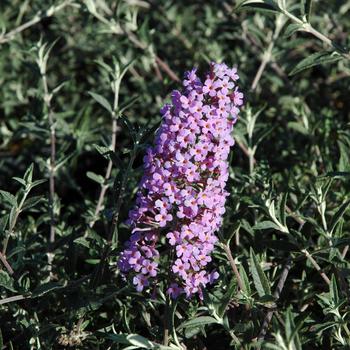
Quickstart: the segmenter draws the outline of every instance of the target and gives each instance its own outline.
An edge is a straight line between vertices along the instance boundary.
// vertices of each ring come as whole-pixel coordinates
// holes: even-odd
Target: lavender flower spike
[[[149,148],[144,159],[144,173],[137,195],[136,206],[129,214],[129,222],[133,232],[120,257],[119,266],[124,275],[129,275],[138,292],[154,283],[156,278],[167,276],[168,292],[174,299],[183,293],[188,299],[197,293],[202,298],[202,290],[206,285],[214,282],[219,277],[217,272],[208,270],[211,260],[211,254],[217,241],[215,234],[222,224],[222,216],[225,211],[225,201],[228,194],[224,189],[228,178],[228,164],[227,159],[234,140],[231,134],[239,112],[239,108],[243,103],[243,95],[236,86],[236,82],[239,78],[235,68],[228,68],[226,64],[212,63],[203,83],[196,75],[196,69],[186,73],[183,83],[184,88],[182,92],[172,91],[172,103],[162,108],[163,122],[156,136],[154,147]],[[165,251],[171,264],[170,271],[161,266],[160,251]],[[166,236],[166,247],[161,246],[161,236]]]

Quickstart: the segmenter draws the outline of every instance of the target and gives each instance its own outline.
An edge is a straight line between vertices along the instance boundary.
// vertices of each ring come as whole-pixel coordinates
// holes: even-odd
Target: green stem
[[[226,254],[232,269],[237,279],[237,282],[240,289],[242,292],[244,289],[244,287],[240,274],[236,265],[229,246],[228,244],[223,244],[222,246]]]
[[[169,342],[169,330],[171,322],[170,323],[169,314],[169,305],[170,301],[168,295],[166,298],[164,314],[164,318],[163,323],[164,323],[163,340],[163,344],[164,346],[168,346]]]
[[[30,191],[30,189],[28,186],[24,191],[23,196],[20,203],[18,207],[15,211],[14,219],[10,222],[10,226],[6,236],[4,240],[2,253],[4,257],[5,255],[6,257],[6,253],[10,237],[13,234],[15,226],[17,222],[19,215],[20,214],[25,201]]]
[[[43,12],[39,12],[29,21],[23,24],[9,32],[2,35],[0,35],[0,45],[4,43],[8,42],[14,39],[15,36],[25,30],[38,23],[42,20],[46,18],[51,17],[56,13],[60,11],[66,7],[67,6],[72,4],[72,0],[67,0],[56,6],[52,6],[47,10]]]
[[[303,21],[284,9],[280,9],[281,12],[290,19],[297,24],[299,24],[302,28],[302,30],[311,34],[320,40],[328,46],[331,47],[342,56],[347,59],[350,60],[350,55],[349,50],[343,48],[332,40],[317,30],[309,23]]]
[[[134,161],[136,157],[136,149],[134,148],[131,155],[127,168],[125,172],[125,176],[123,178],[119,192],[118,198],[116,203],[114,215],[112,220],[112,224],[111,229],[108,240],[112,242],[116,243],[118,239],[118,226],[120,210],[122,205],[123,199],[123,194],[125,191],[127,182],[129,178],[129,174],[132,168]]]

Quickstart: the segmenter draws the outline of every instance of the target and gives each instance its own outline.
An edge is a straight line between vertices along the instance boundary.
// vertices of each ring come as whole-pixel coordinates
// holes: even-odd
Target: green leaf
[[[261,267],[259,262],[252,248],[250,250],[250,256],[251,270],[255,287],[260,297],[262,297],[265,295],[272,295],[269,282],[264,272]]]
[[[222,318],[223,317],[225,312],[228,305],[232,299],[233,295],[236,294],[236,290],[237,282],[235,277],[233,277],[228,287],[228,289],[222,298],[221,297],[220,303],[218,309],[218,316]]]
[[[6,228],[8,222],[9,216],[10,215],[4,215],[4,216],[0,218],[0,233],[4,232]]]
[[[268,128],[267,128],[263,131],[258,133],[260,134],[256,135],[255,146],[259,145],[268,135],[274,131],[275,127],[270,127]]]
[[[285,38],[289,38],[291,36],[296,32],[302,29],[302,25],[297,23],[292,23],[288,25],[284,31],[283,35]]]
[[[313,0],[301,0],[301,14],[304,19],[305,17],[306,22],[309,22],[312,9],[312,6]]]
[[[29,184],[32,182],[32,178],[33,174],[34,164],[32,163],[28,168],[25,173],[23,178],[26,183]]]
[[[107,147],[101,146],[94,144],[95,149],[105,158],[112,161],[114,166],[118,168],[123,168],[123,163],[118,154]]]
[[[304,135],[308,135],[309,133],[307,129],[300,123],[296,122],[288,122],[287,125],[288,128],[293,129],[298,132]]]
[[[303,323],[303,319],[300,320],[297,325],[295,325],[294,318],[290,308],[289,307],[286,314],[285,327],[287,339],[288,344],[289,344],[291,349],[299,350],[303,350],[302,349],[298,333],[299,329],[302,327]]]
[[[123,116],[121,116],[120,119],[122,123],[126,126],[134,142],[134,144],[137,140],[137,131],[133,125],[128,119]]]
[[[104,184],[105,180],[103,176],[101,175],[96,174],[93,172],[90,171],[86,173],[87,177],[96,182],[100,184]]]
[[[25,187],[26,186],[26,182],[21,178],[16,177],[12,177],[12,179],[13,179],[21,184]]]
[[[249,295],[250,296],[252,294],[248,277],[246,272],[242,264],[239,267],[239,271],[243,285],[245,294]]]
[[[3,348],[3,338],[1,328],[0,330],[0,350],[4,349]]]
[[[0,189],[0,194],[4,201],[12,206],[16,206],[17,208],[17,201],[16,197],[9,192],[1,190]]]
[[[90,248],[90,244],[89,241],[88,241],[83,237],[79,237],[75,239],[74,242],[75,243],[76,243],[85,247]]]
[[[22,211],[25,210],[29,209],[33,207],[37,204],[44,199],[44,196],[34,196],[26,200],[22,208]]]
[[[65,287],[65,284],[62,285],[61,283],[53,282],[48,282],[35,288],[32,294],[32,297],[36,297],[41,296],[50,292],[57,289],[61,289],[61,288]]]
[[[340,172],[345,172],[350,170],[350,154],[349,156],[350,141],[348,141],[344,138],[345,139],[341,138],[341,139],[337,141],[337,142],[339,149],[340,156],[339,159],[338,167]]]
[[[289,194],[288,192],[285,192],[282,197],[280,204],[279,213],[280,211],[280,219],[283,226],[286,226],[286,205]]]
[[[98,265],[96,264],[100,263],[101,260],[99,259],[85,259],[85,262],[92,265]]]
[[[120,105],[116,111],[117,116],[118,115],[121,115],[128,109],[132,106],[139,100],[140,96],[136,96],[132,97],[121,104]]]
[[[308,56],[298,63],[289,74],[290,75],[294,75],[301,72],[302,71],[318,65],[332,63],[342,59],[342,56],[336,52],[332,51],[334,52],[318,52]]]
[[[43,183],[47,182],[47,179],[39,179],[41,180],[36,180],[31,183],[31,188],[33,188]]]
[[[339,302],[339,295],[337,283],[334,273],[333,275],[332,273],[331,282],[329,286],[330,288],[330,297],[334,305],[337,305]]]
[[[129,342],[132,345],[140,347],[140,348],[151,349],[154,347],[152,342],[150,341],[146,338],[136,334],[128,334],[126,338]]]
[[[290,339],[291,336],[294,328],[294,321],[291,312],[290,308],[289,308],[286,313],[285,326],[285,328],[287,339]]]
[[[146,338],[137,334],[113,334],[103,333],[97,332],[97,334],[105,338],[110,340],[115,343],[121,344],[130,345],[134,346],[135,349],[152,349],[157,350],[155,349],[164,350],[169,350],[174,349],[174,348],[162,345],[152,342]]]
[[[273,229],[280,230],[280,227],[278,225],[271,221],[263,221],[258,223],[252,228],[255,230],[260,230]]]
[[[13,228],[13,227],[15,223],[16,216],[17,210],[17,206],[13,206],[11,209],[9,216],[9,227],[12,228]]]
[[[160,125],[160,121],[159,121],[150,127],[144,127],[139,130],[137,134],[137,140],[140,142],[146,142],[148,138],[149,138],[154,135],[154,134],[159,127]]]
[[[242,8],[250,8],[258,11],[265,12],[274,12],[272,13],[280,12],[280,9],[278,5],[275,1],[271,0],[246,0],[242,2],[236,7],[236,11]]]
[[[4,287],[4,288],[9,290],[13,292],[17,292],[16,291],[13,286],[13,282],[14,282],[13,278],[5,271],[4,270],[0,270],[0,287]]]
[[[103,97],[103,96],[93,92],[89,91],[89,95],[93,97],[96,102],[97,102],[109,112],[112,114],[113,112],[112,106],[110,104],[107,100],[107,99]]]
[[[266,294],[266,295],[263,296],[258,299],[259,303],[267,304],[266,305],[266,306],[272,308],[270,307],[274,307],[276,306],[275,302],[276,298],[275,298],[271,295]]]
[[[189,321],[187,321],[181,324],[178,328],[179,329],[195,327],[208,325],[209,324],[215,324],[219,323],[218,320],[213,317],[209,316],[201,316],[199,317],[198,317]]]
[[[331,234],[334,230],[337,224],[344,215],[350,204],[350,200],[349,200],[344,203],[343,204],[334,215],[331,222],[330,229]]]
[[[111,150],[110,148],[104,146],[100,146],[96,144],[93,144],[94,147],[97,151],[99,153],[107,159],[108,159],[108,155]]]

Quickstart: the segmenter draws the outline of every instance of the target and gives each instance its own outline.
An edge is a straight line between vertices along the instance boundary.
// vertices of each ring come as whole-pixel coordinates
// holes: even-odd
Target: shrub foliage
[[[350,269],[348,248],[350,243],[350,108],[349,89],[350,69],[349,38],[349,1],[275,0],[218,1],[88,0],[3,0],[0,4],[0,249],[0,349],[229,349],[345,349],[350,347]],[[117,266],[118,256],[131,231],[124,221],[134,203],[138,184],[143,174],[142,161],[146,148],[152,141],[161,119],[159,109],[180,84],[184,72],[195,66],[203,73],[211,60],[237,64],[246,101],[234,131],[236,144],[231,153],[226,210],[211,264],[221,273],[216,283],[205,290],[204,298],[168,300],[163,283],[157,284],[153,295],[138,292],[122,278]]]

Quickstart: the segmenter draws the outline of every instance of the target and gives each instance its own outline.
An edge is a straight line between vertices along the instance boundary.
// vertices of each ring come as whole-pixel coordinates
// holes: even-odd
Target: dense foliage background
[[[232,1],[110,0],[1,0],[0,5],[0,175],[0,349],[57,349],[64,348],[91,349],[253,349],[348,349],[350,345],[350,269],[348,247],[350,243],[350,161],[350,68],[349,63],[350,1],[281,1],[265,0],[236,2]],[[237,143],[232,152],[227,209],[213,263],[220,273],[219,281],[208,290],[203,301],[182,299],[168,307],[162,283],[155,297],[138,293],[120,277],[116,264],[118,252],[130,233],[124,223],[142,173],[142,156],[160,121],[159,109],[179,83],[185,71],[197,66],[201,72],[207,71],[209,61],[223,61],[239,69],[241,90],[245,92],[245,106],[234,131]],[[164,333],[169,326],[169,340]]]

